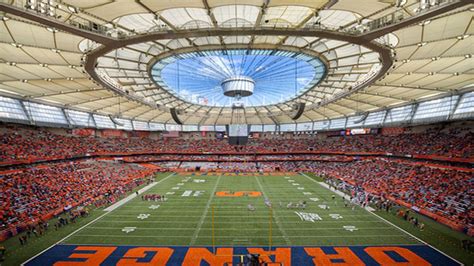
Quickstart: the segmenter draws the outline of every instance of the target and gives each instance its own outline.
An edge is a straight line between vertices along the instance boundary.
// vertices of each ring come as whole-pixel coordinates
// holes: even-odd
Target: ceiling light
[[[397,0],[396,3],[396,7],[403,7],[407,2],[407,0]]]
[[[77,8],[76,8],[72,6],[67,6],[67,8],[70,12],[74,13],[78,13],[78,12]]]
[[[432,61],[436,61],[440,58],[438,57],[432,57],[431,59]]]
[[[430,20],[426,20],[419,23],[420,27],[421,26],[427,25],[432,21]]]
[[[463,40],[471,35],[467,34],[464,34],[466,35],[462,35],[455,37],[459,40]]]
[[[6,16],[1,16],[1,20],[4,21],[8,21],[10,18]]]
[[[7,62],[5,63],[11,66],[16,66],[17,63],[15,62]]]
[[[68,65],[70,66],[68,67],[73,69],[77,67],[73,65]]]
[[[26,79],[22,79],[21,82],[26,83],[29,81]]]
[[[410,59],[405,59],[401,62],[406,63],[410,62]]]
[[[11,43],[11,45],[17,48],[20,48],[24,45],[17,43]]]
[[[50,82],[53,80],[50,78],[46,78],[43,80]]]
[[[51,32],[54,33],[56,33],[58,30],[54,28],[48,27],[46,29]]]
[[[51,52],[52,51],[56,53],[60,53],[61,51],[60,50],[55,48],[51,48]]]
[[[42,63],[38,64],[42,67],[47,67],[48,65],[49,64]]]
[[[467,54],[464,56],[467,60],[467,58],[471,58],[473,56],[471,54]]]
[[[419,48],[420,47],[425,46],[427,43],[428,42],[421,42],[417,44]]]
[[[70,77],[68,77],[67,80],[70,81],[74,80],[74,78]]]
[[[458,72],[454,72],[453,75],[455,76],[459,76],[459,73]]]

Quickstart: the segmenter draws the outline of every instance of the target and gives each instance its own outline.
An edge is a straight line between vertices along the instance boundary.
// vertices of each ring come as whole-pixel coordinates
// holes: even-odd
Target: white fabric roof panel
[[[424,98],[473,85],[474,81],[472,36],[474,29],[472,22],[472,12],[463,7],[432,19],[423,26],[416,24],[396,31],[388,37],[395,48],[397,63],[387,76],[366,90],[368,94],[361,93],[314,110],[307,109],[301,120],[338,117],[360,111],[372,110],[380,106],[389,106]],[[45,26],[13,16],[0,24],[0,49],[2,65],[0,76],[0,93],[17,93],[57,104],[69,104],[73,107],[83,107],[88,111],[98,110],[104,113],[117,113],[117,98],[110,92],[102,89],[91,91],[96,86],[83,72],[79,43],[86,39],[60,31],[54,33]],[[158,103],[176,106],[190,106],[167,98],[153,96],[161,91],[150,84],[146,71],[148,62],[153,59],[148,53],[156,56],[165,51],[186,47],[221,44],[221,37],[226,44],[279,44],[283,39],[286,46],[303,47],[314,41],[312,49],[323,54],[329,62],[333,76],[327,77],[330,82],[316,88],[301,100],[309,105],[340,91],[335,88],[346,88],[353,85],[354,81],[365,79],[368,72],[379,65],[379,55],[363,47],[335,40],[319,39],[315,37],[271,36],[218,36],[158,41],[131,45],[129,49],[118,49],[99,59],[99,67],[130,90],[140,90],[139,94],[155,99]],[[227,27],[255,25],[264,5],[264,0],[246,0],[237,2],[228,0],[215,0],[135,1],[69,1],[64,2],[84,9],[78,15],[103,24],[113,20],[121,27],[143,32],[158,28],[167,23],[176,28],[191,28],[214,27],[209,11],[218,24]],[[261,19],[261,26],[295,27],[303,22],[308,26],[318,22],[324,27],[333,28],[346,25],[372,13],[370,20],[395,11],[389,4],[376,0],[339,0],[329,9],[319,10],[317,18],[312,15],[329,1],[321,0],[305,0],[301,1],[271,0]],[[162,122],[172,122],[170,115],[130,101],[122,98],[122,114],[127,117],[135,116]],[[232,120],[227,109],[220,112],[219,108],[191,106],[188,110],[208,111],[212,117],[205,119],[197,116],[184,118],[187,123],[209,123],[226,124]],[[247,112],[247,122],[274,123],[266,115],[266,109],[259,109],[260,116],[252,111]],[[274,119],[287,123],[290,119],[288,115],[277,115]],[[410,0],[406,6],[408,11],[412,12],[414,1]],[[271,112],[281,112],[280,108],[270,106]],[[289,109],[288,105],[282,104],[281,108]],[[22,47],[13,47],[14,42]]]
[[[256,23],[257,18],[260,11],[260,8],[256,6],[244,5],[228,5],[226,6],[221,6],[213,8],[212,12],[216,20],[219,25],[225,24],[226,25],[230,25],[225,23],[229,21],[234,21],[234,23],[237,21],[242,20],[246,21],[252,25]]]

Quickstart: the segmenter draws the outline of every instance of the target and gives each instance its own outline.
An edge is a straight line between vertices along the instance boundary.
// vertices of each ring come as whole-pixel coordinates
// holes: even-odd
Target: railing
[[[448,4],[459,2],[459,0],[443,0],[429,1],[421,0],[419,8],[415,9],[416,15],[412,16],[406,13],[406,11],[402,9],[399,9],[392,13],[388,14],[384,16],[371,21],[369,21],[359,26],[359,30],[363,33],[367,33],[371,31],[377,30],[384,27],[396,24],[408,19],[424,14],[433,9],[439,8]]]
[[[57,20],[61,23],[65,23],[76,28],[118,40],[127,38],[132,36],[155,33],[166,32],[173,30],[172,28],[165,24],[157,26],[145,31],[132,31],[125,29],[119,29],[114,25],[108,24],[104,20],[102,25],[97,21],[93,21],[80,16],[81,10],[71,5],[56,3],[52,1],[45,2],[28,0],[17,0],[13,2],[6,0],[0,0],[1,3],[7,4],[26,11]],[[442,0],[430,1],[422,0],[414,16],[409,15],[402,9],[398,9],[392,13],[368,22],[362,24],[356,23],[349,27],[330,27],[318,22],[307,24],[297,30],[322,30],[335,31],[351,35],[359,35],[368,33],[382,28],[388,26],[393,25],[426,13],[431,10],[440,8],[449,4],[461,2],[458,0]],[[250,29],[257,30],[262,29],[295,30],[294,26],[290,24],[278,24],[274,23],[264,24],[257,26],[247,23],[231,23],[225,22],[217,28],[208,25],[188,23],[177,31],[195,30],[197,29],[204,30],[227,29],[231,28]],[[62,20],[64,13],[71,17],[66,20]]]

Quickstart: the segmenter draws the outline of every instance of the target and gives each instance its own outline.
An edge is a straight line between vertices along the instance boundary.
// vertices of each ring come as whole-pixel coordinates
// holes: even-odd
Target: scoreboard
[[[230,124],[229,127],[228,133],[229,137],[248,137],[249,127],[247,124]]]
[[[250,125],[244,124],[231,124],[227,126],[227,130],[229,138],[229,144],[234,145],[244,145],[248,142],[249,126]]]

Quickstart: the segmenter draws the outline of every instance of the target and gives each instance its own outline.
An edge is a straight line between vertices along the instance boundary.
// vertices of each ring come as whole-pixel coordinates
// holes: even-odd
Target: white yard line
[[[435,247],[421,239],[412,234],[396,225],[389,221],[378,215],[372,211],[367,210],[369,213],[380,219],[408,235],[420,242],[430,247],[451,259],[460,265],[464,265],[462,263],[447,254]],[[314,182],[328,189],[328,187],[320,184],[324,182],[318,182],[310,177],[303,173],[301,173],[301,174],[309,179]],[[339,192],[343,194],[345,193]]]
[[[168,239],[179,238],[187,238],[190,236],[176,235],[177,236],[169,235],[158,236],[152,235],[132,235],[128,234],[128,235],[94,234],[88,234],[86,235],[80,235],[83,237],[103,237],[126,238],[155,238],[153,239],[162,238]],[[292,238],[347,238],[347,235],[335,235],[321,236],[307,235],[305,236],[292,236]],[[373,235],[357,235],[356,238],[364,238],[385,237],[396,237],[401,235],[384,235],[377,234]],[[215,236],[215,238],[226,239],[234,239],[236,236]],[[264,239],[268,239],[268,236],[251,236],[250,238]],[[208,235],[206,236],[200,236],[200,238],[212,238],[212,236]],[[284,239],[283,236],[273,236],[276,238],[280,238]],[[402,244],[406,246],[411,246],[406,244]],[[309,246],[315,246],[313,245],[306,245]],[[362,245],[365,246],[371,246],[369,245]],[[174,246],[173,244],[168,246]],[[204,246],[210,246],[209,244]]]
[[[141,224],[146,223],[159,224],[161,223],[166,224],[170,223],[175,225],[178,222],[174,221],[162,221],[158,220],[144,221],[141,220],[139,221],[135,219],[133,220],[125,220],[121,219],[117,221],[109,220],[107,220],[106,223],[121,223],[125,222],[130,223],[136,223]],[[239,221],[239,223],[244,224],[268,224],[268,221],[264,221],[260,222],[251,220],[253,221]],[[280,223],[283,224],[300,224],[301,226],[301,221],[300,219],[296,220],[295,218],[295,221],[284,221]],[[344,220],[344,222],[349,223],[367,223],[367,221],[355,220]],[[235,224],[235,221],[225,222],[227,221],[220,221],[216,223],[219,224]],[[179,224],[195,224],[195,221],[180,221]],[[332,220],[328,220],[326,221],[318,221],[318,224],[323,223],[333,223],[337,221]],[[384,223],[385,225],[384,221],[373,221],[375,224],[375,222],[380,223]],[[197,227],[193,227],[194,229]],[[288,229],[286,230],[290,230],[292,229]],[[292,216],[295,217],[297,216]]]
[[[217,179],[216,183],[212,191],[206,206],[205,209],[204,213],[202,215],[195,232],[194,233],[190,242],[190,246],[194,245],[197,239],[200,232],[202,226],[208,213],[211,202],[213,200],[214,196],[215,193],[218,186],[218,184],[221,178],[221,175],[219,175]]]
[[[79,228],[63,238],[56,242],[52,245],[45,249],[39,253],[30,258],[21,264],[22,265],[24,265],[50,249],[56,245],[64,241],[80,231],[86,227],[94,223],[105,216],[109,214],[114,210],[116,209],[115,207],[113,210],[109,211],[106,212],[101,215],[83,226]],[[157,182],[154,182],[154,185],[156,185],[162,182],[175,174],[174,172],[163,179]]]
[[[185,213],[181,215],[176,215],[172,216],[168,215],[161,215],[156,219],[167,218],[199,218],[203,216],[201,215],[186,215]],[[240,215],[214,215],[215,218],[241,218],[243,214],[244,216],[248,213],[243,213]],[[284,218],[295,218],[295,220],[300,220],[300,218],[293,213],[291,214],[293,215],[280,215],[277,217]],[[108,217],[135,217],[138,215],[136,214],[132,215],[111,215]],[[254,218],[268,218],[268,216],[262,215],[257,215],[253,216],[250,217]],[[360,216],[367,216],[365,215],[357,215]],[[297,209],[298,212],[301,209]],[[363,221],[366,222],[371,222],[369,221]],[[341,214],[340,211],[339,214]]]
[[[285,229],[288,231],[308,231],[331,230],[341,230],[342,227],[327,227],[323,228],[291,228]],[[176,228],[164,227],[141,227],[140,230],[196,230],[196,227],[190,227],[186,228],[180,227]],[[391,229],[395,230],[397,228],[393,228],[390,226],[385,226],[383,227],[357,227],[357,229],[362,230],[374,230],[387,229]],[[101,227],[91,226],[90,229],[117,230],[117,227]],[[214,230],[237,231],[241,231],[241,228],[215,228]],[[244,230],[253,231],[261,231],[261,228],[247,228]],[[201,227],[201,230],[212,230],[212,227]],[[400,236],[404,236],[402,233]],[[264,223],[259,223],[262,224]]]
[[[272,209],[272,216],[275,221],[275,222],[277,225],[278,229],[282,235],[287,245],[290,246],[291,244],[291,242],[281,224],[278,218],[278,216],[276,216],[274,211]],[[260,189],[261,190],[264,197],[267,198],[266,194],[262,185],[259,180],[257,176],[254,176]]]

